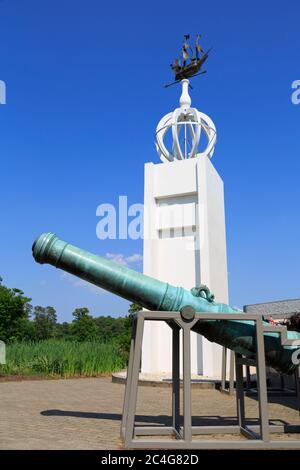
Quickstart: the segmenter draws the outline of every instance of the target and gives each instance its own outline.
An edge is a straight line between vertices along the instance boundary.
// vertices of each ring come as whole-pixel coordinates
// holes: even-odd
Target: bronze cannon
[[[97,286],[133,302],[137,303],[148,310],[165,311],[181,311],[183,307],[190,306],[197,312],[226,313],[241,313],[241,311],[226,304],[215,302],[208,290],[194,288],[189,291],[181,287],[177,287],[150,277],[88,252],[59,239],[52,233],[44,233],[34,241],[32,249],[35,260],[40,263],[49,263]],[[246,320],[203,320],[195,325],[194,330],[208,339],[251,358],[255,352],[255,328],[254,321]],[[288,341],[294,341],[295,345],[282,345],[280,334],[276,331],[269,331],[264,333],[266,364],[284,373],[292,373],[298,365],[294,358],[299,349],[300,333],[293,331],[288,331]]]

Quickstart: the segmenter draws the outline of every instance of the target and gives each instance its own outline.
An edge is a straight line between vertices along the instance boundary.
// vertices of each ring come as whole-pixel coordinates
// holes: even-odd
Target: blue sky
[[[35,305],[52,305],[58,310],[59,320],[70,320],[72,310],[78,306],[88,306],[93,315],[120,315],[126,313],[127,303],[116,297],[79,284],[49,266],[36,265],[31,256],[32,240],[43,231],[55,231],[59,237],[99,254],[114,253],[128,257],[142,253],[142,240],[98,240],[96,236],[96,207],[103,202],[116,204],[120,195],[128,195],[129,203],[143,202],[143,165],[147,161],[159,162],[154,145],[154,130],[160,117],[177,106],[179,87],[165,89],[161,86],[172,79],[169,64],[181,46],[182,35],[202,33],[204,46],[214,48],[207,64],[208,75],[194,79],[193,104],[213,118],[218,130],[218,141],[213,161],[225,184],[230,300],[232,305],[299,297],[300,258],[299,245],[300,222],[299,209],[300,106],[291,103],[291,83],[299,78],[300,32],[299,28],[300,6],[298,1],[201,1],[185,3],[181,1],[121,2],[102,2],[94,0],[1,0],[0,5],[0,77],[7,85],[7,105],[0,105],[0,180],[1,188],[0,273],[6,285],[22,288]],[[132,267],[142,269],[137,261]]]

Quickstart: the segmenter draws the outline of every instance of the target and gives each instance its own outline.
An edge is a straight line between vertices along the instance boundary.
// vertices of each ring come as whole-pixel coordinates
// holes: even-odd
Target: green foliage
[[[129,316],[123,318],[123,331],[117,340],[118,346],[118,351],[120,355],[127,365],[129,357],[131,339],[132,327],[132,316],[136,313],[143,309],[139,304],[135,303],[131,303],[128,310]]]
[[[29,303],[31,299],[27,298],[21,290],[13,288],[12,289],[8,288],[1,284],[2,279],[0,277],[0,340],[7,342],[15,341],[21,339],[26,335],[28,334],[28,324],[31,307]]]
[[[124,332],[117,338],[118,352],[120,356],[125,363],[127,365],[129,357],[132,327],[132,320],[131,316],[129,316],[124,318]]]
[[[92,316],[89,315],[89,310],[86,308],[77,308],[72,314],[74,318],[71,327],[71,334],[74,339],[78,341],[95,341],[100,338],[98,338],[98,332],[95,320]]]
[[[85,307],[81,307],[83,308],[76,308],[72,314],[72,317],[73,315],[75,321],[80,319],[85,318],[89,316],[89,309]]]
[[[134,302],[130,304],[128,311],[129,314],[132,314],[137,313],[137,312],[142,310],[142,307],[137,303]]]
[[[0,277],[0,339],[8,343],[7,354],[7,364],[0,368],[0,372],[11,374],[40,374],[65,376],[80,375],[95,375],[106,372],[111,372],[125,367],[128,361],[132,326],[132,315],[142,309],[140,306],[134,303],[130,305],[127,317],[114,318],[110,316],[92,317],[86,307],[74,309],[72,323],[57,323],[57,317],[55,309],[50,306],[45,307],[35,306],[33,310],[29,298],[25,297],[23,292],[17,289],[10,289],[2,285]]]
[[[69,323],[65,322],[61,323],[57,323],[56,325],[55,334],[55,338],[59,339],[63,339],[68,340],[72,338],[71,326]]]
[[[125,363],[118,353],[117,348],[115,344],[102,344],[98,342],[82,342],[58,340],[51,339],[42,341],[14,343],[7,347],[6,356],[6,365],[0,365],[0,373],[11,374],[60,376],[64,377],[81,376],[96,376],[105,373],[110,373],[124,368]]]
[[[33,313],[34,317],[34,321],[35,339],[40,340],[49,339],[55,336],[57,318],[55,309],[53,307],[49,306],[46,307],[36,306]]]
[[[97,327],[98,337],[101,342],[109,342],[116,341],[126,330],[126,320],[124,317],[114,318],[110,316],[103,316],[95,318],[95,323]]]

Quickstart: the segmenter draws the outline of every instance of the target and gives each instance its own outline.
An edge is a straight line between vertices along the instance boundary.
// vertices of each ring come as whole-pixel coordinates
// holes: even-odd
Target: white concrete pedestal
[[[215,295],[216,302],[228,302],[227,266],[226,247],[223,182],[208,157],[200,156],[195,158],[158,164],[146,163],[145,168],[144,225],[144,273],[163,281],[189,289],[200,284],[206,284]],[[157,322],[146,322],[142,354],[142,373],[169,373],[171,369],[171,332],[168,326]],[[220,376],[222,347],[208,341],[195,333],[192,342],[192,373],[207,376]]]

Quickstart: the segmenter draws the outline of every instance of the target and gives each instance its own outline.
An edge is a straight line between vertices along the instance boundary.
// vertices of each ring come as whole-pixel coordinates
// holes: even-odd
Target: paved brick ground
[[[119,438],[119,433],[124,389],[124,385],[112,383],[110,378],[32,381],[0,383],[0,449],[117,449],[123,448]],[[169,422],[171,390],[151,387],[140,387],[137,412],[137,423],[147,422],[158,423],[160,419],[165,423]],[[227,422],[232,421],[235,413],[235,399],[214,390],[196,390],[192,392],[194,416],[207,414],[207,421],[212,422],[211,416],[226,418]],[[295,401],[292,397],[278,403],[278,399],[272,398],[273,403],[269,405],[270,417],[284,422],[299,423],[299,414],[295,407]],[[247,397],[247,417],[252,418],[257,417],[257,401]],[[193,424],[199,424],[199,420],[195,419]],[[300,434],[292,437],[300,439]],[[284,435],[285,439],[292,436]]]

